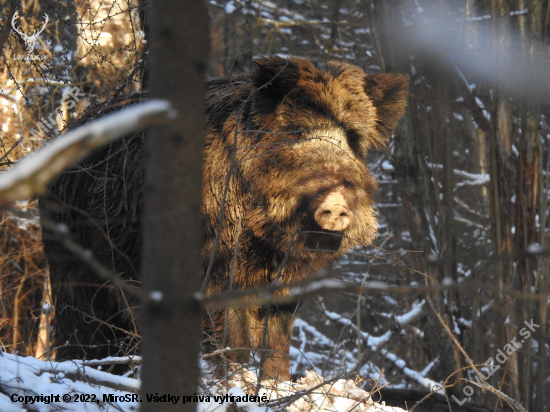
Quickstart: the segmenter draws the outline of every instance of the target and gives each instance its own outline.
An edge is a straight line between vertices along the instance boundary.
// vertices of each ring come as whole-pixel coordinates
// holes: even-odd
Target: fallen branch
[[[106,388],[133,393],[138,393],[140,386],[140,380],[111,374],[84,365],[102,362],[113,363],[110,359],[95,361],[69,361],[59,362],[43,361],[30,357],[21,357],[3,352],[0,355],[0,369],[1,373],[0,384],[0,392],[8,395],[31,393],[35,392],[39,394],[52,384],[59,385],[59,393],[71,394],[76,393],[83,393],[96,394],[102,392],[96,385]],[[126,362],[133,361],[133,358],[115,358],[115,361],[122,359]],[[77,384],[81,382],[87,385]]]

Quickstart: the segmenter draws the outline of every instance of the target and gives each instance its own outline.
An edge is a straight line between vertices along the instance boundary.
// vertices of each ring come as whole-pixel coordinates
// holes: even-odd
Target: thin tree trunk
[[[515,249],[519,252],[526,250],[529,245],[538,241],[537,214],[543,212],[536,210],[540,204],[540,182],[542,177],[540,161],[541,147],[541,139],[539,127],[540,119],[540,102],[535,99],[530,99],[522,102],[522,121],[517,172],[516,232]],[[524,61],[533,61],[533,45],[542,40],[542,0],[520,1],[519,7],[528,8],[530,12],[527,17],[520,20],[520,30],[524,57]],[[534,349],[518,353],[518,372],[522,379],[518,382],[520,399],[529,410],[542,410],[541,405],[532,394],[532,389],[537,379],[532,371]],[[528,293],[536,287],[535,279],[540,278],[536,271],[536,260],[526,257],[520,259],[517,263],[518,288],[522,291]],[[529,302],[523,301],[518,308],[518,321],[532,318],[533,308]],[[532,63],[530,73],[526,73],[535,85],[538,76],[534,74],[538,69]],[[540,378],[536,387],[542,387]],[[532,342],[527,342],[526,347],[532,346]],[[540,286],[544,289],[544,281]],[[542,335],[535,338],[540,340]],[[536,396],[540,400],[542,396]]]
[[[327,59],[333,58],[333,54],[335,49],[335,45],[337,41],[338,35],[338,24],[340,20],[340,11],[342,4],[342,0],[335,0],[334,3],[333,14],[331,23],[329,44],[328,48]]]
[[[143,285],[149,297],[156,298],[143,303],[142,326],[143,330],[142,411],[186,410],[195,412],[196,404],[188,403],[175,406],[167,403],[157,404],[146,402],[146,394],[195,394],[199,373],[198,364],[201,312],[193,295],[195,291],[199,291],[201,267],[200,256],[202,236],[201,217],[202,158],[204,142],[204,102],[206,61],[209,49],[207,5],[200,0],[167,0],[151,2],[150,77],[149,82],[152,97],[170,100],[178,112],[178,117],[168,125],[156,128],[148,134],[143,221]]]

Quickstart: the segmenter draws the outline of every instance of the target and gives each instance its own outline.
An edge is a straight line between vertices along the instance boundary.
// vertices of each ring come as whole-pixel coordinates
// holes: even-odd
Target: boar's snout
[[[332,191],[328,193],[314,213],[314,217],[316,221],[321,227],[323,229],[333,231],[343,231],[349,226],[353,218],[353,213],[349,207],[343,194],[339,191]]]

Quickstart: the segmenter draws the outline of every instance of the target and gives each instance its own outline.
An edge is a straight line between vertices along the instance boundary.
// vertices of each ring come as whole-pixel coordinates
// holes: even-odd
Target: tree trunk
[[[195,291],[199,291],[201,266],[200,255],[202,237],[201,216],[202,158],[204,142],[204,102],[206,61],[209,49],[207,8],[205,3],[199,0],[168,0],[151,3],[149,84],[152,97],[170,100],[178,112],[178,117],[167,125],[153,129],[148,135],[144,194],[143,237],[143,286],[151,300],[143,302],[142,325],[143,334],[142,411],[184,410],[193,411],[197,408],[193,403],[181,404],[178,409],[169,403],[155,404],[146,402],[146,393],[191,395],[196,392],[199,373],[198,364],[201,312],[193,295]]]

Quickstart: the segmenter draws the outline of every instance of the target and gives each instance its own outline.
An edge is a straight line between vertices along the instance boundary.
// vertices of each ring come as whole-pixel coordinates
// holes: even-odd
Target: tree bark
[[[169,100],[178,111],[178,117],[167,125],[153,129],[147,136],[147,154],[145,175],[143,229],[143,286],[150,299],[143,303],[142,323],[143,339],[142,348],[143,358],[141,403],[142,411],[186,410],[195,411],[196,403],[181,404],[177,407],[168,403],[156,404],[146,402],[146,394],[192,395],[197,391],[201,311],[193,295],[200,287],[202,226],[201,218],[202,158],[204,143],[204,100],[206,61],[209,49],[207,4],[200,0],[167,0],[151,2],[150,51],[149,81],[151,96]]]

